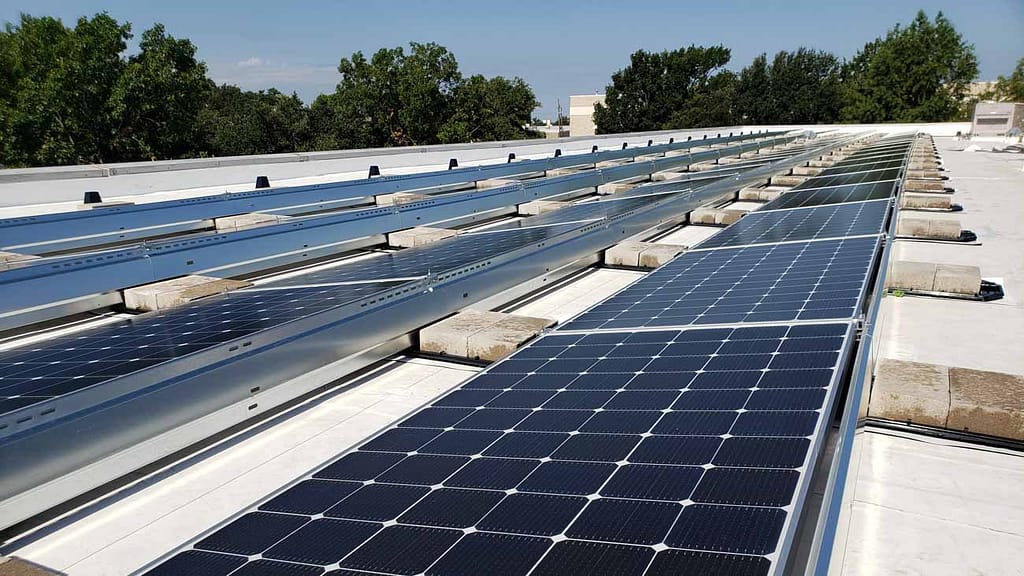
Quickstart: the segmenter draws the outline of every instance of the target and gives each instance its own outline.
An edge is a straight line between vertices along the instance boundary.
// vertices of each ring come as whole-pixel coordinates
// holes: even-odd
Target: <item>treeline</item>
[[[369,58],[358,52],[339,62],[340,81],[334,93],[321,95],[308,107],[295,95],[272,89],[252,92],[229,85],[217,85],[208,77],[206,64],[196,58],[196,46],[189,40],[172,37],[160,23],[142,33],[137,54],[125,55],[132,27],[102,13],[67,27],[58,18],[23,16],[0,31],[0,165],[11,167],[97,163],[337,149],[515,139],[538,136],[526,128],[538,103],[531,88],[520,78],[462,76],[454,55],[440,45],[411,43],[410,48],[381,49]]]
[[[941,122],[968,118],[971,111],[967,97],[970,82],[978,76],[978,65],[973,46],[967,43],[940,11],[932,22],[922,10],[908,26],[895,25],[885,36],[867,43],[853,58],[845,62],[831,53],[801,47],[793,51],[782,51],[770,58],[762,53],[738,73],[725,69],[731,58],[730,50],[722,46],[703,47],[695,46],[654,53],[641,50],[633,54],[628,66],[614,74],[606,92],[606,104],[596,106],[595,121],[599,133],[719,126],[738,124],[791,124],[904,122]]]

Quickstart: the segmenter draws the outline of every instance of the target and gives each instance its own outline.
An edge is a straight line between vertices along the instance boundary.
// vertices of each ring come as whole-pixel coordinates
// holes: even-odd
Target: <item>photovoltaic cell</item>
[[[773,210],[875,200],[881,200],[891,198],[895,193],[899,182],[895,180],[860,184],[853,184],[827,188],[814,188],[803,190],[797,189],[784,193],[777,198],[764,205],[760,210]]]
[[[879,241],[878,237],[869,237],[692,251],[681,256],[565,324],[560,330],[615,329],[685,325],[851,318],[857,314]]]
[[[153,572],[223,566],[224,574],[238,568],[241,554],[315,568],[338,565],[347,570],[387,574],[615,575],[668,574],[674,569],[733,570],[740,574],[767,574],[772,567],[770,557],[792,519],[787,511],[809,479],[803,474],[824,426],[850,337],[851,323],[828,323],[547,335],[382,433],[166,561]],[[615,389],[573,390],[572,383],[588,380],[597,368],[614,377]],[[478,418],[481,412],[508,413],[510,418]],[[431,445],[444,446],[444,454],[425,453]],[[526,381],[528,394],[512,395]],[[513,407],[493,407],[507,397]],[[264,570],[250,561],[243,569]],[[495,419],[508,428],[493,429]]]
[[[883,231],[889,209],[889,200],[836,204],[793,210],[756,211],[748,214],[721,232],[698,244],[698,249],[756,244],[843,237],[872,234],[879,234]],[[779,200],[788,197],[784,194]]]

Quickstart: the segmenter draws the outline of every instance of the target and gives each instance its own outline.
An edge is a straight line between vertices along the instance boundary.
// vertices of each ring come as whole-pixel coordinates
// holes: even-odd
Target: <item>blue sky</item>
[[[368,54],[379,48],[404,45],[411,41],[436,41],[454,52],[464,74],[519,76],[530,82],[543,106],[538,115],[553,116],[558,98],[567,112],[569,95],[602,91],[613,72],[628,63],[628,55],[637,49],[660,50],[692,44],[705,45],[720,43],[732,49],[731,69],[740,69],[759,53],[806,46],[830,51],[842,57],[851,57],[864,43],[882,34],[897,22],[909,22],[920,7],[931,15],[941,9],[977,49],[982,80],[1009,73],[1017,59],[1024,56],[1024,0],[931,1],[926,4],[896,0],[857,0],[852,2],[685,0],[612,1],[508,0],[350,0],[290,2],[255,0],[74,0],[0,0],[0,21],[15,21],[20,13],[58,16],[71,25],[78,16],[106,10],[118,20],[131,22],[136,36],[155,22],[163,22],[172,35],[191,38],[214,79],[252,89],[275,87],[286,92],[297,91],[306,102],[335,87],[337,60],[358,50]]]

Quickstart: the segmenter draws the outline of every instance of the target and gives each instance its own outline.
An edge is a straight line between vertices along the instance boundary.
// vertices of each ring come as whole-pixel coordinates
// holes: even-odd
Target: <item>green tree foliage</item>
[[[908,27],[896,26],[883,37],[868,43],[845,67],[843,74],[844,105],[840,113],[843,120],[850,122],[928,122],[945,121],[956,118],[970,82],[977,77],[978,67],[973,45],[967,43],[940,11],[933,22],[921,10]]]
[[[309,119],[313,148],[360,148],[524,138],[532,135],[522,127],[530,123],[532,112],[539,104],[529,86],[522,79],[488,78],[479,75],[463,78],[454,55],[445,48],[436,44],[411,43],[408,54],[402,47],[380,49],[368,60],[361,51],[341,60],[338,69],[342,76],[335,93],[319,96],[310,107]]]
[[[719,118],[722,114],[719,109],[707,112],[697,108],[709,104],[719,104],[712,95],[728,87],[728,78],[717,78],[730,58],[730,50],[722,46],[703,47],[691,46],[681,49],[655,53],[639,50],[631,55],[629,65],[613,74],[611,85],[607,86],[605,103],[595,106],[594,120],[599,133],[657,130],[673,125],[690,122],[703,122],[709,118]]]
[[[213,89],[208,105],[199,113],[199,123],[204,133],[204,150],[215,156],[228,156],[290,152],[303,149],[308,145],[308,110],[296,94],[286,95],[273,88],[266,91],[244,91],[235,86],[223,85]]]
[[[1018,102],[1024,102],[1024,58],[1021,58],[1017,63],[1012,73],[1007,77],[1000,75],[997,80],[994,90],[994,98],[1001,101]]]
[[[112,107],[118,121],[114,142],[118,159],[143,160],[190,157],[201,151],[201,133],[198,116],[208,99],[214,84],[206,77],[206,64],[195,60],[196,48],[188,39],[177,39],[166,34],[163,25],[157,24],[142,34],[139,54],[131,56],[119,78],[113,94]]]
[[[59,20],[48,17],[36,18],[23,14],[17,24],[8,23],[0,34],[0,159],[5,165],[22,166],[100,162],[112,157],[113,123],[115,116],[111,98],[126,63],[120,58],[131,35],[129,26],[119,24],[105,13],[89,18],[80,18],[74,28],[68,28]]]
[[[736,102],[738,121],[755,124],[777,123],[797,124],[832,123],[838,120],[841,94],[840,76],[841,64],[833,54],[801,47],[793,52],[781,51],[774,56],[769,66],[765,53],[756,57],[752,63],[741,71],[736,84]]]
[[[540,105],[527,83],[519,77],[510,80],[500,76],[488,79],[480,75],[473,75],[460,83],[454,90],[453,116],[440,128],[439,139],[443,143],[523,139],[533,137],[533,133],[523,127],[530,124],[532,111]]]

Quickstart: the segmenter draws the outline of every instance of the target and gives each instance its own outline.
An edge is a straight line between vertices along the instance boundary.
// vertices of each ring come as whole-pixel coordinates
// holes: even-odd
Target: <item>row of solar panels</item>
[[[352,205],[378,195],[469,183],[486,179],[507,177],[581,165],[732,142],[740,142],[779,134],[765,132],[723,136],[653,145],[643,148],[597,151],[587,154],[561,155],[551,158],[486,165],[415,174],[290,187],[281,187],[133,205],[116,205],[90,210],[0,219],[0,249],[31,253],[44,253],[196,229],[206,226],[203,220],[252,212],[268,212],[285,215],[303,214]]]
[[[368,574],[488,575],[779,574],[786,569],[807,490],[855,340],[856,320],[863,312],[866,288],[879,263],[879,247],[911,143],[907,136],[879,141],[779,199],[784,206],[794,194],[801,206],[757,212],[512,355],[387,430],[208,533],[152,569],[151,574],[253,575],[258,574]],[[879,156],[898,161],[891,167],[861,170],[862,160]],[[892,181],[889,197],[877,199],[876,183]],[[853,184],[842,196],[829,191]]]
[[[475,301],[560,270],[621,240],[668,221],[677,220],[698,206],[734,196],[736,188],[758,180],[787,164],[777,163],[709,184],[696,181],[692,191],[646,194],[641,187],[625,197],[581,204],[514,224],[321,271],[244,290],[0,353],[0,406],[0,518],[13,521],[95,486],[101,468],[112,474],[124,474],[127,461],[142,465],[325,384],[305,377],[316,369],[344,358],[353,358],[391,339],[426,325]],[[838,138],[818,142],[818,147],[788,159],[793,166],[846,141]],[[116,466],[107,470],[104,463],[116,460]]]
[[[0,286],[7,295],[0,304],[0,329],[8,329],[66,314],[68,308],[85,309],[91,304],[81,300],[91,296],[189,274],[212,273],[223,276],[233,276],[335,253],[343,243],[434,222],[483,217],[496,210],[620,180],[632,178],[715,158],[723,154],[738,154],[767,146],[785,144],[796,139],[790,136],[771,138],[752,143],[737,143],[718,149],[633,163],[484,190],[457,192],[396,206],[363,208],[292,219],[284,222],[231,232],[207,232],[126,247],[44,259],[13,269],[0,271]],[[687,176],[666,185],[677,188],[691,176]],[[714,178],[716,174],[696,174],[696,178]],[[732,174],[742,168],[735,168],[725,173]]]

